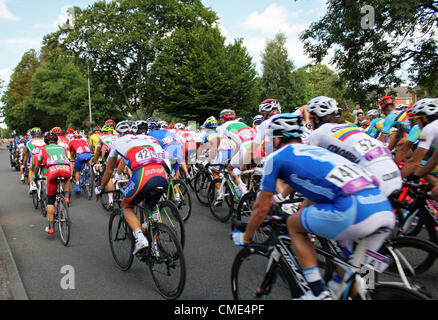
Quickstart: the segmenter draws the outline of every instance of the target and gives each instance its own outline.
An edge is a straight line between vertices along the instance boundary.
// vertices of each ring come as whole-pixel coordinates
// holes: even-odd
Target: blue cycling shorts
[[[304,208],[301,213],[300,220],[302,225],[307,232],[324,237],[328,239],[341,240],[355,240],[366,236],[372,233],[381,227],[393,228],[395,221],[395,217],[392,206],[386,196],[378,188],[369,189],[363,190],[353,195],[339,197],[332,203],[320,203]]]
[[[74,169],[76,170],[74,171],[79,171],[82,169],[84,161],[90,160],[92,156],[91,157],[91,153],[85,152],[76,157]]]

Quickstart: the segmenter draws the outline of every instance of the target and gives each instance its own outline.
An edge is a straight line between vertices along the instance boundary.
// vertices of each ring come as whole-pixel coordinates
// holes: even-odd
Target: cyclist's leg
[[[151,190],[156,187],[163,187],[164,191],[168,187],[166,173],[162,166],[158,164],[152,164],[135,170],[122,195],[122,208],[124,211],[124,216],[128,224],[133,231],[137,243],[139,248],[147,246],[147,241],[142,232],[139,218],[137,216],[134,211],[134,206],[138,204],[148,197]]]

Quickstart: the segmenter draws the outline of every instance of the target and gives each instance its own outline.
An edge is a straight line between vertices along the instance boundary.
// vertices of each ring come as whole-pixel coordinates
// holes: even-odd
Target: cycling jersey
[[[283,180],[294,189],[316,204],[305,208],[301,211],[300,218],[301,224],[307,232],[331,239],[346,240],[354,240],[368,235],[383,226],[394,228],[395,219],[390,202],[374,184],[375,179],[363,168],[338,155],[320,147],[301,144],[289,144],[268,156],[265,163],[261,189],[271,193],[275,193],[276,183],[278,178]],[[377,249],[384,239],[378,238],[372,240],[372,246],[376,245]]]
[[[44,141],[40,138],[34,138],[36,139],[32,139],[26,144],[25,151],[26,152],[30,153],[29,154],[28,164],[32,164],[32,167],[35,167],[37,161],[37,157],[41,150],[44,146],[45,145]]]
[[[381,129],[382,131],[384,119],[380,118],[374,118],[371,122],[366,132],[367,132],[367,134],[374,138],[377,138],[380,133]]]
[[[74,133],[69,133],[67,134],[66,134],[65,138],[66,136],[66,138],[69,142],[73,140],[75,137]]]
[[[421,132],[419,138],[419,142],[418,147],[421,148],[428,150],[433,146],[437,147],[438,145],[438,121],[436,120],[431,123],[425,126]]]
[[[171,132],[171,130],[157,129],[159,130],[152,130],[148,132],[148,136],[152,137],[159,143],[162,149],[169,154],[169,159],[172,164],[171,168],[175,173],[179,168],[180,164],[183,159],[183,153],[182,149],[175,136]]]
[[[417,142],[420,136],[421,132],[421,130],[419,126],[417,125],[415,125],[411,128],[410,129],[408,135],[408,141],[415,143]]]
[[[320,147],[302,144],[290,144],[278,150],[267,157],[265,162],[261,190],[274,193],[276,185],[277,178],[282,179],[293,188],[315,203],[326,202],[332,202],[338,197],[355,193],[362,190],[376,188],[375,179],[367,170],[339,155]]]
[[[117,139],[119,137],[111,133],[107,133],[109,134],[104,134],[100,136],[97,143],[97,147],[105,148],[105,150],[110,151],[112,145]]]
[[[90,149],[88,145],[87,141],[81,138],[75,138],[69,142],[69,149],[74,151],[74,154],[77,156],[83,153],[90,153]]]
[[[350,126],[347,124],[326,123],[313,131],[308,138],[307,143],[319,146],[340,155],[354,163],[364,167],[376,177],[379,182],[379,188],[387,196],[396,190],[401,188],[402,182],[399,168],[393,160],[391,152],[379,141],[369,136],[359,128]]]
[[[95,133],[91,135],[89,140],[89,144],[90,148],[92,148],[96,149],[100,138],[101,136],[101,134],[97,133]]]
[[[383,125],[383,129],[382,127],[381,133],[387,135],[389,134],[391,129],[394,127],[399,129],[406,120],[407,120],[408,116],[406,111],[394,110],[385,118]]]
[[[253,129],[247,125],[243,123],[236,120],[232,120],[234,121],[229,121],[223,124],[217,128],[218,136],[221,138],[229,138],[233,140],[239,147],[244,144],[249,142],[253,142],[255,137],[255,133]]]
[[[156,139],[152,137],[144,135],[136,136],[129,134],[119,138],[113,143],[109,156],[109,158],[114,158],[120,155],[127,166],[133,171],[152,163],[166,164],[165,158],[170,156],[163,151]]]

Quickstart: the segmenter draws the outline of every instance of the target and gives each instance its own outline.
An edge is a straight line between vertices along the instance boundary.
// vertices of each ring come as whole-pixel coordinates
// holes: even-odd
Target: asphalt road
[[[46,219],[42,217],[39,210],[33,208],[31,197],[27,195],[28,187],[19,181],[19,175],[9,165],[8,151],[0,149],[0,221],[13,254],[25,288],[30,299],[37,300],[57,299],[78,300],[101,300],[122,299],[163,300],[155,288],[146,265],[135,259],[132,268],[126,272],[120,271],[116,266],[111,254],[107,235],[109,215],[95,200],[86,200],[84,196],[78,199],[73,194],[70,209],[72,224],[71,239],[68,246],[64,247],[59,240],[59,234],[52,238],[45,233]],[[221,223],[214,218],[207,208],[200,206],[195,197],[191,218],[185,223],[186,231],[186,245],[184,250],[187,270],[187,278],[184,291],[179,300],[232,300],[230,276],[232,262],[239,249],[229,239],[230,223]],[[68,284],[65,277],[73,275],[74,269],[74,289],[62,289],[62,283]]]
[[[40,211],[33,208],[32,199],[27,195],[28,187],[20,182],[18,173],[10,167],[7,150],[0,149],[0,221],[12,252],[27,294],[31,300],[117,300],[121,299],[136,300],[163,300],[155,288],[146,265],[135,259],[130,270],[126,272],[120,271],[116,266],[111,254],[107,235],[109,215],[95,200],[86,200],[83,195],[79,198],[73,197],[70,209],[72,224],[71,240],[68,247],[64,247],[59,240],[59,234],[52,238],[45,233],[46,219],[41,216]],[[230,276],[232,262],[239,249],[229,238],[230,222],[221,223],[212,216],[208,208],[200,206],[196,198],[192,192],[193,211],[190,219],[185,223],[186,231],[186,245],[184,250],[187,269],[187,278],[184,291],[179,299],[196,301],[203,300],[232,300]],[[424,283],[434,299],[438,299],[438,265],[436,262],[432,269],[419,279]],[[69,283],[71,289],[65,289],[65,275],[72,275],[74,270],[74,281]]]

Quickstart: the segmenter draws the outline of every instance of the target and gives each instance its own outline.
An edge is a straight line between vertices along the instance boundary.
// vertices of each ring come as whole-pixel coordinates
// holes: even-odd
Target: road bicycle
[[[222,222],[227,222],[235,210],[237,210],[239,204],[244,195],[242,195],[237,190],[236,186],[227,169],[223,165],[219,177],[219,178],[213,180],[210,184],[208,194],[208,201],[210,210],[215,218]],[[259,179],[259,173],[256,168],[244,171],[239,174],[241,178],[247,175],[247,190],[253,190],[254,184],[257,184]],[[219,195],[223,196],[223,201],[218,200]],[[253,174],[257,172],[257,175]]]
[[[277,300],[298,298],[310,290],[309,284],[305,278],[302,270],[291,248],[291,240],[287,233],[286,222],[288,214],[274,215],[263,223],[271,225],[271,242],[267,245],[254,243],[246,246],[239,251],[234,260],[231,273],[231,283],[233,298],[237,300],[266,299],[272,299]],[[364,263],[368,268],[377,272],[383,270],[372,266],[378,265],[373,260],[380,262],[381,256],[366,249],[366,242],[368,237],[358,240],[355,251],[348,260],[324,248],[315,247],[319,260],[318,267],[323,268],[337,266],[343,269],[345,274],[340,290],[333,294],[335,299],[344,300],[356,299],[361,300],[428,300],[428,297],[417,291],[396,283],[382,283],[376,282],[373,287],[368,285],[362,275]],[[244,231],[246,227],[246,223],[237,220],[233,220],[234,229]],[[388,232],[385,228],[375,232]],[[334,271],[330,269],[326,274],[330,274]]]
[[[187,184],[181,179],[175,179],[175,181],[170,173],[168,176],[168,187],[165,199],[173,202],[179,210],[181,217],[184,222],[187,222],[191,214],[192,208],[192,203],[190,194],[188,188]]]
[[[160,202],[153,208],[158,218],[159,222],[164,224],[168,226],[174,233],[177,237],[180,243],[183,249],[185,245],[185,237],[186,239],[184,223],[179,213],[178,209],[173,202],[169,200],[165,200],[164,191],[162,196]],[[104,190],[98,197],[98,199],[106,194],[113,193],[114,204],[114,208],[118,208],[121,209],[121,205],[122,197],[123,190],[129,180],[123,179],[124,180],[119,180],[114,183],[114,190],[110,191]],[[148,207],[142,202],[135,207],[136,214],[140,217],[143,214],[147,214],[144,212],[150,211]]]
[[[37,209],[40,207],[41,213],[44,218],[47,214],[46,209],[46,203],[47,205],[46,198],[46,178],[40,175],[41,176],[38,176],[35,183],[37,187],[37,190],[32,191],[32,197],[34,208]]]
[[[71,227],[71,223],[68,205],[66,201],[62,185],[66,181],[69,179],[61,178],[57,178],[57,189],[56,193],[54,206],[55,206],[54,220],[55,228],[59,231],[61,243],[65,246],[67,246],[70,240]],[[46,206],[47,202],[45,194],[44,197],[44,206],[45,216],[47,215]],[[38,182],[46,178],[37,178],[37,182]]]
[[[205,206],[209,206],[208,194],[210,185],[213,179],[213,175],[209,163],[205,162],[201,162],[194,165],[198,168],[198,170],[193,180],[193,186],[196,198],[197,198],[201,205]]]
[[[186,277],[186,268],[184,255],[182,247],[175,233],[166,225],[155,220],[151,211],[142,207],[136,211],[139,217],[143,232],[148,240],[149,246],[144,250],[137,252],[135,256],[142,262],[147,264],[154,283],[160,295],[167,299],[177,299],[182,293],[185,285]],[[134,258],[133,252],[135,244],[135,240],[131,229],[124,218],[123,210],[120,208],[115,208],[110,217],[108,230],[110,246],[113,257],[119,269],[123,271],[129,270],[132,265]],[[155,190],[155,192],[164,192],[164,190]]]

